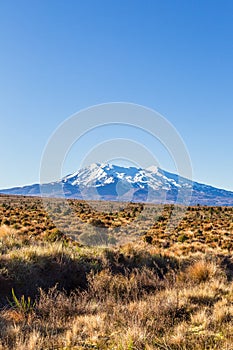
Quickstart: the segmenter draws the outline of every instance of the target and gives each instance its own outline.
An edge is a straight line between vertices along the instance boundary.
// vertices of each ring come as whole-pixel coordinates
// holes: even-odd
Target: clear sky
[[[233,190],[233,164],[232,160],[233,138],[233,1],[198,0],[194,1],[179,0],[55,0],[0,0],[0,116],[1,128],[0,139],[1,159],[0,188],[10,187],[38,182],[41,156],[47,141],[54,129],[68,117],[81,109],[97,104],[114,101],[122,101],[140,104],[156,110],[168,119],[180,133],[189,151],[193,166],[194,180],[220,187]],[[66,166],[75,172],[80,160],[77,153],[77,164]],[[84,142],[83,149],[87,151],[88,139]],[[165,170],[173,170],[164,162]],[[70,158],[76,164],[74,154]]]

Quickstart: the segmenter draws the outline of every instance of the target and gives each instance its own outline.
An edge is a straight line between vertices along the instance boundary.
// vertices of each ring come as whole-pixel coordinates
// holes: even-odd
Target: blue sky
[[[122,101],[140,104],[156,110],[164,116],[173,124],[184,140],[192,160],[194,180],[233,190],[233,164],[232,160],[233,140],[233,2],[229,1],[141,0],[84,0],[57,1],[51,0],[0,0],[0,111],[1,133],[0,139],[1,159],[0,188],[33,183],[38,182],[41,156],[48,139],[54,130],[67,118],[81,109],[100,103]],[[67,170],[76,170],[81,160],[76,147],[68,159]],[[92,135],[79,145],[83,152],[87,152]],[[160,163],[168,170],[173,170],[165,159]],[[163,153],[158,147],[153,150],[161,157]],[[105,137],[114,137],[114,133],[107,131]]]

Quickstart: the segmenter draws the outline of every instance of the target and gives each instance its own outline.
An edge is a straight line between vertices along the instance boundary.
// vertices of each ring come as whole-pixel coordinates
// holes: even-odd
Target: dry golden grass
[[[113,350],[149,350],[153,349],[176,350],[229,350],[233,349],[233,307],[232,208],[218,208],[196,207],[189,208],[184,219],[168,234],[166,226],[171,210],[171,206],[164,206],[162,215],[154,220],[153,207],[151,222],[143,221],[142,227],[137,227],[141,233],[135,242],[113,246],[82,246],[76,241],[57,230],[43,208],[39,199],[0,196],[0,214],[2,224],[0,230],[0,350],[35,350],[54,349],[65,350],[90,349]],[[105,225],[108,229],[131,222],[136,215],[140,215],[142,208],[139,204],[130,204],[119,213],[113,209],[111,213],[101,212],[97,217],[97,212],[85,203],[71,200],[71,204],[85,224],[77,228],[74,223],[70,222],[71,233],[77,236],[81,235],[87,222],[97,225]],[[57,201],[52,202],[64,223],[71,218],[61,210]],[[118,233],[125,228],[120,226]]]

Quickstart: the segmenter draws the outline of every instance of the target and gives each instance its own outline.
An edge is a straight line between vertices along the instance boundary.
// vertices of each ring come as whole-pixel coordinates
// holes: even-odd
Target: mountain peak
[[[159,168],[156,166],[154,165],[152,165],[148,167],[145,169],[154,173],[157,173]]]

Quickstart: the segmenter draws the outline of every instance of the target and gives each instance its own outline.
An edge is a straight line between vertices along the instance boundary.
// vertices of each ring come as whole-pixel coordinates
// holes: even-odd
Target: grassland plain
[[[123,204],[69,200],[69,208],[63,208],[61,200],[52,200],[48,203],[50,215],[44,208],[39,198],[10,196],[0,196],[0,349],[38,350],[43,349],[113,349],[118,350],[183,349],[187,350],[216,349],[233,350],[233,219],[233,207],[188,207],[184,217],[182,207],[175,207],[177,216],[182,215],[179,225],[169,226],[174,205],[157,206],[153,204],[146,209],[149,215],[145,215],[144,205],[140,203]],[[105,228],[106,236],[99,235],[98,228]],[[140,218],[136,226],[132,225],[136,218]],[[126,241],[127,234],[132,238],[130,242]]]

